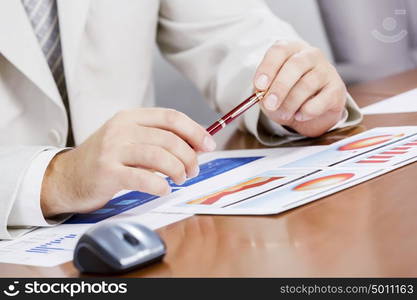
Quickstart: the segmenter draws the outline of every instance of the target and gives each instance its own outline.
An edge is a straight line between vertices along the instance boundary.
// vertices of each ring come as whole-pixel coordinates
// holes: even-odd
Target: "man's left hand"
[[[326,132],[339,121],[343,113],[347,97],[346,87],[335,68],[320,50],[300,41],[279,41],[268,50],[257,70],[254,80],[255,88],[260,91],[267,91],[261,105],[263,113],[270,119],[279,124],[290,127],[302,135],[312,137],[319,136]]]

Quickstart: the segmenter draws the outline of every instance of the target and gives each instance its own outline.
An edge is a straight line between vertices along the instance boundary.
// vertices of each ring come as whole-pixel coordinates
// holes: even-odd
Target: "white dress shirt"
[[[21,186],[18,190],[17,196],[9,216],[8,225],[11,226],[52,226],[62,222],[67,216],[60,218],[47,220],[43,215],[40,204],[42,183],[45,172],[50,162],[55,155],[65,149],[50,148],[43,151],[36,156],[33,160],[25,174],[22,180]]]

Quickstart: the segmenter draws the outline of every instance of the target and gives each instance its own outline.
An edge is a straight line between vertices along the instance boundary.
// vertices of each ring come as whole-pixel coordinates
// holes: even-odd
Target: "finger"
[[[278,73],[266,95],[263,103],[266,109],[273,111],[278,109],[280,104],[286,99],[290,91],[303,75],[312,70],[318,64],[318,51],[310,49],[309,50],[305,50],[298,53],[289,58]],[[287,115],[282,115],[282,120],[289,120],[291,116]]]
[[[262,61],[258,67],[256,71],[254,81],[254,85],[257,90],[263,91],[267,90],[278,72],[287,59],[307,45],[303,42],[290,42],[283,40],[275,43],[266,53]]]
[[[126,167],[122,167],[120,171],[119,179],[122,187],[127,190],[135,190],[146,193],[154,195],[162,196],[166,195],[170,193],[171,189],[167,181],[163,178],[147,170],[142,169],[138,168]]]
[[[158,146],[143,144],[132,144],[126,148],[122,155],[122,163],[126,166],[143,168],[157,171],[171,177],[176,184],[180,185],[184,183],[186,179],[185,167],[181,161],[165,149]]]
[[[173,133],[169,131],[164,130],[157,128],[146,127],[138,126],[135,134],[136,134],[135,142],[140,142],[157,146],[161,147],[171,153],[182,162],[186,169],[187,177],[191,178],[196,177],[199,173],[199,167],[196,152],[182,139]]]
[[[160,128],[172,132],[180,137],[192,146],[196,151],[212,151],[216,148],[216,144],[211,135],[201,126],[183,113],[171,109],[153,108],[146,109],[140,109],[127,112],[130,117],[134,119],[137,124],[143,126]]]
[[[308,99],[312,98],[321,91],[328,82],[327,75],[325,72],[323,72],[317,68],[315,68],[304,75],[294,86],[290,91],[287,97],[279,107],[278,114],[278,119],[281,116],[287,116],[286,119],[287,120],[293,119],[294,115],[300,108]]]
[[[300,122],[309,121],[315,119],[319,117],[325,113],[330,110],[337,112],[341,112],[345,106],[346,98],[346,93],[343,87],[332,86],[332,84],[329,84],[323,88],[320,93],[305,103],[296,114],[296,119]]]

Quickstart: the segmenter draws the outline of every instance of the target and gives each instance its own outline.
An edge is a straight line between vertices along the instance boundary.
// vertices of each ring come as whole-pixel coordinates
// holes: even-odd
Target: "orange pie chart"
[[[336,174],[322,177],[311,180],[301,184],[292,189],[295,191],[307,191],[324,188],[338,184],[347,180],[348,180],[354,176],[354,174],[352,173],[342,173],[340,174]]]
[[[339,151],[348,151],[360,149],[369,147],[384,143],[391,140],[395,138],[398,138],[404,136],[404,134],[399,134],[395,135],[383,135],[365,138],[355,141],[345,145],[338,148]]]

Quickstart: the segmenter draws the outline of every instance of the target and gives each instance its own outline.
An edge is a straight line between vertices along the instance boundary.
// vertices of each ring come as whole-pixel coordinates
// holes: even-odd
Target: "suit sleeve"
[[[227,112],[253,92],[253,78],[257,67],[267,50],[278,40],[299,40],[300,38],[290,25],[276,17],[262,0],[231,0],[225,1],[215,0],[211,1],[199,0],[161,0],[158,36],[158,43],[164,56],[198,87],[209,101],[213,108],[222,113]],[[248,130],[262,143],[266,145],[276,145],[303,137],[290,135],[282,126],[274,126],[274,132],[262,125],[261,119],[262,115],[259,106],[255,106],[244,114],[240,119],[240,128]],[[360,122],[361,115],[354,101],[348,96],[347,107],[349,124],[356,124]]]
[[[42,214],[40,206],[40,194],[44,173],[51,159],[59,152],[63,150],[51,147],[35,146],[8,147],[0,146],[0,171],[3,176],[0,182],[0,239],[12,239],[30,231],[36,226],[49,226],[55,224],[61,220],[45,220]]]

